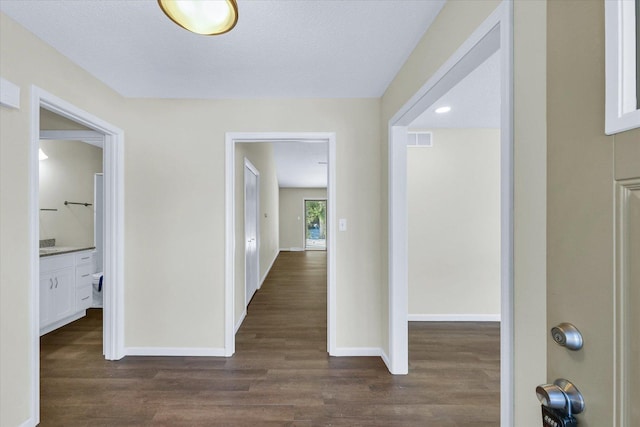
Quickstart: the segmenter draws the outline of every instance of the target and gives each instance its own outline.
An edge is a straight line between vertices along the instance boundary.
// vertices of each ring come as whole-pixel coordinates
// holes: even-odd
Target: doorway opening
[[[500,54],[499,50],[475,69],[409,125],[409,132],[426,133],[430,136],[429,145],[409,144],[407,148],[408,252],[408,283],[409,365],[415,367],[424,362],[425,356],[442,358],[442,370],[458,371],[463,364],[467,374],[458,381],[466,389],[465,405],[481,401],[484,407],[484,420],[498,424],[500,407],[500,163]],[[481,383],[469,381],[478,376],[487,376]],[[452,108],[448,113],[437,113],[438,108]],[[463,359],[459,357],[462,352],[474,356]],[[438,342],[436,357],[432,346]]]
[[[304,233],[305,239],[304,246],[305,250],[326,250],[327,234],[327,199],[304,199]]]
[[[91,275],[89,271],[95,268],[85,257],[84,252],[79,252],[74,256],[64,258],[62,264],[49,260],[47,265],[60,273],[59,277],[55,274],[45,278],[42,288],[40,239],[41,231],[41,216],[46,213],[55,215],[63,206],[73,215],[72,209],[93,207],[94,199],[80,200],[67,199],[59,201],[62,206],[40,206],[40,140],[54,140],[79,141],[94,145],[103,144],[101,164],[104,180],[104,216],[102,222],[104,226],[103,272],[108,285],[104,287],[104,306],[102,351],[106,360],[118,360],[124,356],[123,288],[124,284],[123,245],[124,200],[123,193],[123,131],[96,117],[37,87],[33,87],[31,95],[31,132],[29,169],[30,181],[30,194],[29,201],[31,292],[33,296],[31,314],[31,361],[33,398],[32,419],[40,421],[40,338],[41,300],[47,296],[42,295],[41,288],[49,290],[64,289],[64,283],[75,284],[59,294],[77,313],[78,304],[88,304],[91,282],[85,283]],[[72,126],[41,130],[41,119],[47,120],[41,116],[49,114]],[[85,184],[93,191],[94,179],[93,175],[85,180]],[[45,249],[44,253],[52,257],[58,249],[53,249]],[[70,312],[60,311],[65,315],[63,321],[74,314]],[[84,216],[91,218],[92,212],[83,212]],[[94,229],[89,231],[91,235],[88,239],[93,240]],[[57,304],[61,298],[56,297],[53,303]],[[80,287],[74,286],[80,277]],[[74,262],[73,266],[64,263]]]
[[[104,262],[104,215],[103,158],[104,135],[80,125],[45,109],[40,110],[39,175],[38,190],[40,207],[39,212],[40,298],[40,334],[44,335],[86,315],[89,308],[103,308]],[[64,283],[57,283],[58,276],[68,278]],[[46,286],[52,281],[59,286]]]
[[[512,98],[513,64],[512,33],[512,4],[504,1],[476,30],[427,82],[396,114],[389,122],[389,335],[389,369],[394,374],[408,374],[408,261],[407,186],[406,174],[408,133],[411,123],[438,100],[496,52],[501,49],[500,68],[500,209],[500,335],[500,419],[503,426],[513,425],[513,286],[513,146],[512,127],[513,107]]]
[[[333,236],[335,232],[333,219],[336,215],[334,199],[336,186],[335,159],[335,133],[283,133],[226,133],[226,190],[225,194],[226,216],[226,231],[225,235],[226,249],[225,292],[225,343],[224,356],[232,356],[235,351],[235,334],[246,314],[245,298],[243,296],[245,284],[243,280],[239,288],[236,271],[245,271],[238,268],[239,253],[235,251],[237,247],[236,234],[237,212],[243,212],[241,207],[236,205],[242,199],[237,190],[241,184],[237,181],[243,178],[235,171],[241,167],[237,159],[236,146],[270,143],[295,146],[323,144],[326,151],[326,189],[327,207],[326,211],[327,291],[327,350],[331,355],[335,346],[336,305],[335,274],[335,248]],[[260,221],[270,219],[265,206],[260,208],[259,217]],[[298,202],[291,212],[301,208],[301,198],[297,198]],[[258,233],[257,243],[258,249],[262,244]],[[297,222],[304,213],[300,212],[296,217]],[[296,225],[294,229],[302,231],[302,227]],[[288,250],[296,251],[295,247]],[[280,247],[278,250],[287,250]],[[260,174],[265,173],[260,169]]]

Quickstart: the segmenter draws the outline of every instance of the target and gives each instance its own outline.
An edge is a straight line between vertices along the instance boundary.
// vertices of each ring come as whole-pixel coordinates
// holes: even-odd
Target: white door
[[[248,305],[256,291],[258,286],[259,267],[258,250],[258,212],[259,184],[258,180],[259,172],[249,161],[245,159],[244,181],[245,233],[245,304]]]

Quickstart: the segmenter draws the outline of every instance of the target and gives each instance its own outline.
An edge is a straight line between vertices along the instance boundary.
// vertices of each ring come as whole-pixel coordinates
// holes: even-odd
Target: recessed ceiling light
[[[447,112],[451,111],[451,107],[449,106],[444,106],[436,109],[435,112],[439,114],[447,113]]]

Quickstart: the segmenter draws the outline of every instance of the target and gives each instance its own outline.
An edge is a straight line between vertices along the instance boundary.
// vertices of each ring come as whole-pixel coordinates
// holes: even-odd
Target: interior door
[[[258,248],[258,209],[259,187],[258,178],[259,174],[256,168],[249,162],[245,159],[244,183],[245,231],[245,291],[246,299],[245,304],[248,305],[256,291],[258,286],[259,267]]]

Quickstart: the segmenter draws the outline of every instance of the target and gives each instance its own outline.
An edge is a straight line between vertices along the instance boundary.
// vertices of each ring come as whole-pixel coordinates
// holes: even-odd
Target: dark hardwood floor
[[[326,252],[282,252],[268,278],[251,303],[247,317],[236,337],[236,354],[230,358],[196,357],[127,357],[119,361],[105,361],[102,356],[101,310],[90,310],[88,316],[41,338],[41,426],[438,426],[499,426],[499,325],[495,323],[411,323],[409,327],[410,343],[410,373],[406,376],[391,376],[378,357],[328,357],[326,350]]]

